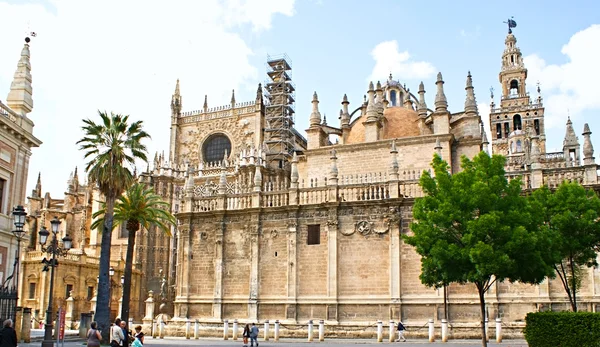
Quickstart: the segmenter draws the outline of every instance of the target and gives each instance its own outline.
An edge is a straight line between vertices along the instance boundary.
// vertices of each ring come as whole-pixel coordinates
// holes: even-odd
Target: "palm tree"
[[[89,119],[83,120],[84,137],[77,142],[84,153],[84,158],[88,161],[85,168],[90,184],[95,184],[104,196],[106,205],[103,223],[99,270],[98,296],[95,318],[103,335],[103,340],[107,340],[110,326],[109,305],[109,277],[111,242],[111,238],[113,227],[113,212],[116,199],[133,183],[133,177],[129,167],[134,165],[136,159],[147,161],[147,151],[146,146],[142,144],[142,140],[151,138],[142,128],[142,120],[128,124],[129,116],[111,113],[109,117],[105,112],[98,111],[102,123],[97,123]]]
[[[152,224],[164,231],[170,237],[170,225],[176,226],[176,219],[170,212],[170,204],[162,199],[162,197],[156,194],[152,188],[148,188],[142,183],[134,183],[118,200],[114,208],[114,228],[124,223],[128,234],[128,238],[125,267],[124,275],[123,298],[122,310],[120,318],[128,322],[129,316],[133,256],[136,234],[141,226],[148,230]],[[91,227],[95,228],[102,224],[105,214],[104,208],[92,214],[95,219]]]

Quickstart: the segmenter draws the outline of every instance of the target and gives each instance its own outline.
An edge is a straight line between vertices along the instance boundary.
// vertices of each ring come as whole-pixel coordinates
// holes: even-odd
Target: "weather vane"
[[[508,33],[511,34],[512,32],[512,28],[516,28],[517,26],[517,24],[515,20],[514,21],[514,16],[510,16],[512,17],[507,20],[508,21],[502,22],[508,25]]]

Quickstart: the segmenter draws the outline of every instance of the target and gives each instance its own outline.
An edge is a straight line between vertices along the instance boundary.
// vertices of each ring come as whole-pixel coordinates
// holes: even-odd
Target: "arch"
[[[391,89],[389,98],[390,100],[390,106],[397,106],[397,94],[396,90],[392,90]]]
[[[497,123],[496,126],[496,135],[497,139],[501,139],[502,137],[502,128],[501,123]]]
[[[231,154],[232,145],[228,136],[223,133],[214,133],[204,140],[202,147],[202,154],[204,162],[221,162],[226,154],[228,158]]]
[[[516,141],[516,152],[522,152],[522,143],[520,139]]]
[[[522,130],[522,120],[520,115],[519,114],[515,114],[513,117],[513,129],[516,130]]]
[[[517,79],[514,79],[510,81],[509,86],[509,93],[511,96],[515,96],[519,95],[519,83]]]

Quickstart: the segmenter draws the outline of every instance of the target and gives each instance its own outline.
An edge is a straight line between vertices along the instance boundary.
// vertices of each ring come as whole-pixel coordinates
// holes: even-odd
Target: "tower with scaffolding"
[[[295,145],[294,123],[295,113],[294,103],[295,101],[295,87],[292,82],[291,65],[291,59],[285,54],[273,56],[267,55],[267,73],[268,79],[265,84],[265,119],[266,123],[265,130],[265,141],[268,159],[271,165],[276,165],[281,168],[286,166],[293,153]]]

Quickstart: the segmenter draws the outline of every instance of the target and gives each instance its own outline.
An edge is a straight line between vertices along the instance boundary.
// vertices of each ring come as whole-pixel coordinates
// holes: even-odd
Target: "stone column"
[[[338,265],[337,245],[338,241],[337,239],[338,231],[338,218],[337,207],[329,208],[329,215],[327,223],[328,260],[327,262],[328,272],[328,277],[327,281],[328,285],[327,290],[327,296],[330,302],[332,301],[336,302],[327,306],[327,313],[326,320],[337,322],[338,318],[337,311],[338,283],[337,271]]]
[[[180,298],[186,301],[179,304],[179,310],[176,311],[180,317],[187,317],[189,298],[190,293],[189,292],[191,273],[190,269],[191,253],[192,255],[191,244],[190,230],[192,226],[191,224],[185,224],[180,227],[180,236],[178,249],[180,250],[179,263],[178,270],[179,268],[178,284],[175,288],[179,288],[180,294]]]
[[[297,288],[297,223],[296,214],[294,213],[291,220],[288,223],[287,246],[288,255],[287,278],[287,295],[286,320],[296,322],[297,313],[296,312]]]
[[[218,319],[222,319],[222,300],[223,278],[223,238],[225,225],[221,220],[221,224],[215,234],[215,240],[214,267],[215,281],[213,303],[213,318]],[[221,218],[225,218],[222,215]]]
[[[259,216],[252,216],[251,221],[251,225],[246,228],[250,235],[251,245],[251,257],[250,280],[250,295],[248,305],[248,318],[252,320],[258,320],[258,305],[257,307],[259,285],[258,281],[259,277],[259,228],[258,224],[259,222]]]
[[[148,297],[145,301],[145,315],[142,320],[143,324],[146,325],[152,324],[154,316],[154,305],[153,292],[151,289],[148,293]]]
[[[31,308],[27,307],[23,308],[23,313],[21,331],[21,336],[20,334],[21,340],[25,343],[30,343],[31,341],[31,327],[32,329],[31,322],[32,315],[31,312]]]
[[[18,306],[16,309],[15,315],[15,319],[13,327],[15,329],[17,337],[17,342],[21,341],[22,337],[22,333],[21,335],[22,330],[23,310],[23,308]]]
[[[69,296],[66,300],[66,304],[65,323],[65,327],[66,329],[70,329],[72,325],[73,321],[74,300],[72,296],[72,290],[69,294]]]
[[[401,232],[400,227],[400,214],[397,208],[390,206],[384,218],[385,227],[386,227],[389,233],[390,241],[390,276],[389,274],[390,282],[390,290],[392,302],[399,302],[401,294],[401,278],[400,274],[401,268],[401,259],[400,255],[401,249],[401,240],[400,236]],[[394,319],[398,317],[390,317]]]

